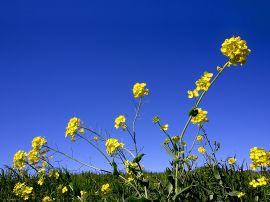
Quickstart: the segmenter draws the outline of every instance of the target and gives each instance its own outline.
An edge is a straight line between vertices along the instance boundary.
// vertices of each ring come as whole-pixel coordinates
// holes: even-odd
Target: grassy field
[[[12,190],[17,181],[23,181],[32,186],[35,194],[33,198],[29,201],[42,201],[43,196],[48,195],[58,201],[79,201],[80,191],[82,190],[87,192],[87,198],[83,201],[171,201],[173,200],[167,197],[170,191],[170,178],[169,171],[165,173],[146,173],[146,175],[149,180],[149,200],[139,199],[135,199],[136,193],[130,186],[126,184],[119,178],[111,174],[96,174],[88,172],[77,174],[72,174],[65,170],[59,170],[60,176],[58,180],[47,177],[42,187],[36,184],[37,179],[28,175],[22,177],[18,175],[10,169],[2,169],[0,177],[0,195],[1,201],[23,201],[23,199],[15,196]],[[182,187],[190,187],[183,191],[177,201],[263,201],[270,201],[270,187],[251,189],[248,183],[259,174],[257,173],[241,170],[236,171],[227,167],[209,167],[205,166],[192,171],[188,171],[185,176],[186,178]],[[109,183],[111,188],[110,192],[105,195],[100,192],[100,188],[105,183]],[[69,191],[64,194],[57,192],[59,185],[66,185]],[[245,193],[245,196],[241,199],[237,197],[237,191],[241,191]],[[269,177],[269,171],[263,174]]]

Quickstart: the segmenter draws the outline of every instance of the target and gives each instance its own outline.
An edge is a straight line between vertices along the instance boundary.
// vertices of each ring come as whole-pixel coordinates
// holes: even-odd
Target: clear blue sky
[[[128,143],[128,135],[117,131],[113,128],[115,116],[125,113],[129,122],[133,116],[134,102],[131,89],[135,82],[146,82],[151,93],[145,100],[142,112],[142,116],[138,122],[138,144],[144,146],[143,150],[146,155],[143,162],[147,170],[157,171],[164,170],[170,158],[161,147],[164,136],[156,126],[151,123],[151,118],[158,114],[170,127],[169,131],[172,135],[179,134],[187,118],[187,112],[193,104],[187,97],[186,91],[194,87],[194,83],[205,70],[215,72],[217,65],[221,65],[227,60],[220,52],[220,46],[224,39],[238,34],[247,41],[249,47],[252,51],[245,66],[228,69],[214,87],[208,93],[201,106],[209,111],[209,122],[206,127],[210,139],[221,142],[220,158],[224,159],[235,154],[240,161],[249,158],[249,149],[254,146],[270,148],[268,127],[270,110],[268,106],[270,99],[269,91],[270,7],[269,2],[263,1],[161,1],[146,0],[106,1],[101,0],[87,1],[49,1],[29,1],[1,1],[0,6],[0,90],[1,94],[0,109],[1,142],[0,147],[0,167],[6,164],[11,165],[13,154],[20,149],[29,150],[32,138],[36,136],[45,136],[51,145],[57,144],[60,149],[73,154],[80,159],[102,167],[104,160],[91,148],[83,142],[72,143],[64,137],[65,128],[68,121],[74,115],[82,119],[88,126],[109,131],[110,135]],[[80,167],[59,156],[56,160],[61,160],[61,164],[75,170]],[[190,130],[188,135],[187,142],[194,135]]]

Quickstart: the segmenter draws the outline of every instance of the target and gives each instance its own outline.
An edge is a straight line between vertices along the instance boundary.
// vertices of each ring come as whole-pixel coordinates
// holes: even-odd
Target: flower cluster
[[[25,200],[28,200],[29,198],[30,196],[31,198],[33,187],[30,187],[25,184],[26,183],[22,183],[18,182],[19,183],[16,183],[14,188],[13,191],[14,192],[16,196],[20,196],[21,197]]]
[[[42,200],[42,202],[52,202],[53,201],[51,197],[47,196],[45,196]]]
[[[263,186],[267,185],[267,184],[269,180],[264,176],[261,177],[256,179],[257,180],[254,179],[248,184],[254,188],[258,187],[259,186]]]
[[[211,84],[211,81],[210,83],[212,76],[213,78],[213,73],[205,72],[204,71],[204,75],[199,79],[195,82],[196,86],[196,88],[192,91],[189,90],[188,93],[188,98],[198,97],[199,95],[199,91],[207,91]]]
[[[147,83],[136,83],[133,87],[133,93],[135,98],[141,98],[149,94],[149,89],[145,88],[146,84]]]
[[[204,111],[200,108],[196,108],[195,111],[196,109],[196,115],[194,114],[193,116],[192,114],[191,122],[194,124],[202,125],[204,121],[205,122],[208,122],[208,118],[206,118],[206,116],[208,112],[206,111]]]
[[[228,164],[230,165],[234,165],[236,162],[236,158],[231,157],[231,158],[228,159]]]
[[[115,119],[115,124],[114,126],[117,130],[119,127],[122,127],[122,129],[126,129],[127,127],[127,125],[125,123],[126,119],[124,115],[120,115]]]
[[[72,141],[75,141],[75,136],[79,129],[80,129],[81,121],[79,118],[75,117],[74,117],[70,119],[68,123],[68,126],[66,128],[65,137],[70,136]]]
[[[135,178],[137,177],[135,173],[140,170],[138,169],[140,168],[138,163],[131,162],[127,160],[126,161],[125,159],[124,164],[126,168],[126,173],[129,175],[128,180],[131,181]]]
[[[199,147],[198,150],[199,153],[204,154],[206,151],[207,150],[203,147]]]
[[[32,140],[32,151],[31,149],[28,153],[28,160],[30,164],[35,166],[41,161],[39,160],[44,160],[40,163],[42,164],[42,162],[44,167],[46,163],[46,161],[44,161],[47,155],[47,150],[42,150],[44,145],[48,143],[47,142],[45,138],[38,136]]]
[[[196,135],[196,140],[198,141],[202,141],[203,140],[203,136],[202,135],[198,135],[197,137]]]
[[[111,156],[115,154],[116,150],[119,148],[123,148],[124,146],[124,144],[122,143],[118,143],[120,142],[116,139],[114,138],[111,138],[107,139],[105,144],[107,148],[106,149],[107,153]]]
[[[189,155],[187,157],[188,160],[195,161],[198,159],[198,156],[193,154]]]
[[[245,194],[244,192],[239,192],[237,195],[238,198],[241,198],[246,195]]]
[[[250,167],[254,170],[256,170],[257,167],[268,166],[270,166],[270,151],[266,152],[264,148],[260,148],[254,147],[250,149],[250,159],[252,160],[252,164],[251,162]]]
[[[174,142],[178,142],[180,140],[180,136],[172,136],[171,138]]]
[[[160,130],[167,131],[169,127],[169,125],[167,124],[162,125],[160,126]]]
[[[238,35],[238,37],[234,37],[234,36],[229,39],[226,39],[223,43],[221,49],[222,54],[229,58],[230,65],[231,64],[235,65],[239,64],[242,65],[246,63],[246,60],[248,55],[251,51],[247,46],[246,41],[241,39]]]
[[[110,187],[109,183],[105,183],[107,184],[103,184],[101,188],[101,192],[104,194],[105,194],[109,193],[110,189]]]
[[[26,152],[19,150],[20,151],[16,152],[13,158],[13,168],[20,170],[22,170],[25,166],[27,154]]]

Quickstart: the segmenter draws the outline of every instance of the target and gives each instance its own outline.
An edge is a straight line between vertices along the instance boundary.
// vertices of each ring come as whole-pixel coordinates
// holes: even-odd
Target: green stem
[[[121,178],[126,182],[132,186],[133,189],[134,187],[134,189],[137,193],[139,196],[140,198],[141,196],[141,195],[137,188],[130,182],[122,176],[120,175],[118,176]]]
[[[110,161],[106,155],[95,145],[87,139],[84,137],[78,134],[79,137],[83,139],[96,149],[98,151],[99,151],[100,154],[107,160],[110,165],[112,165]]]
[[[68,155],[63,152],[60,151],[52,148],[48,146],[44,146],[51,150],[57,153],[61,154],[66,157],[82,165],[90,168],[96,170],[108,173],[112,173],[109,171],[105,170],[92,166],[88,164],[84,163],[83,162]]]
[[[217,79],[221,74],[227,66],[230,63],[228,62],[224,64],[222,68],[214,78],[211,82],[208,88],[208,89],[214,84]],[[189,116],[189,117],[181,133],[180,138],[180,142],[181,144],[184,135],[191,121],[192,117],[193,116]],[[196,102],[193,108],[197,108],[200,103],[202,100],[202,99],[206,93],[208,91],[203,91],[199,97],[199,98]],[[176,164],[176,168],[175,185],[175,191],[177,191],[177,185],[178,169],[178,163]],[[178,149],[178,159],[180,156],[180,146]]]
[[[138,155],[138,153],[136,141],[135,125],[135,124],[137,120],[141,106],[142,102],[142,98],[140,97],[137,109],[136,110],[135,116],[133,120],[132,127],[133,140],[136,154],[137,157]]]

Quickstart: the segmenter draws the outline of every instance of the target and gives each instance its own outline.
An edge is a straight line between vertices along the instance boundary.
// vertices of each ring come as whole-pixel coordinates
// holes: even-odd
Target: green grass
[[[135,201],[136,192],[119,178],[110,174],[96,174],[88,172],[83,172],[79,174],[72,174],[65,170],[61,170],[60,177],[57,181],[47,177],[43,186],[37,185],[37,178],[29,175],[22,178],[11,170],[5,169],[7,170],[1,169],[0,180],[0,200],[5,201],[14,200],[19,201],[23,201],[23,200],[15,196],[12,191],[15,184],[17,181],[26,182],[29,186],[33,186],[35,194],[35,199],[32,201],[41,201],[44,196],[48,195],[60,201],[71,201],[77,200],[81,190],[88,192],[88,196],[87,201],[104,201],[105,199],[108,201]],[[246,194],[242,201],[266,201],[270,201],[270,186],[260,187],[254,189],[249,186],[249,182],[255,177],[259,175],[259,173],[241,170],[235,171],[226,166],[214,167],[208,167],[204,166],[193,171],[186,171],[184,180],[179,179],[179,183],[183,188],[191,186],[191,187],[183,191],[181,195],[178,197],[177,201],[234,201],[236,202],[241,200],[237,198],[236,191],[241,191],[246,193]],[[170,190],[170,176],[168,172],[166,173],[146,173],[147,177],[149,180],[149,198],[153,201],[172,201],[172,199],[168,199],[167,197]],[[100,193],[100,188],[104,183],[109,183],[111,188],[111,192],[105,196]],[[57,187],[61,184],[69,186],[69,192],[64,194],[59,194],[57,191]],[[265,171],[264,175],[270,179],[270,173]],[[184,185],[180,183],[184,181]]]

